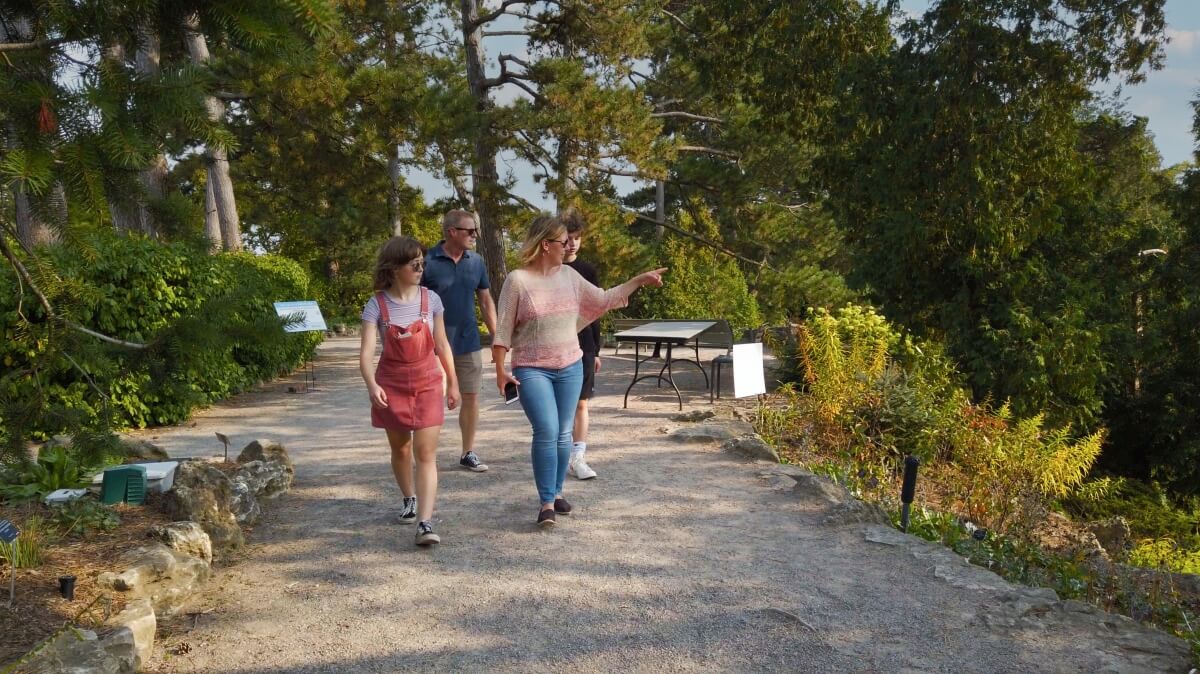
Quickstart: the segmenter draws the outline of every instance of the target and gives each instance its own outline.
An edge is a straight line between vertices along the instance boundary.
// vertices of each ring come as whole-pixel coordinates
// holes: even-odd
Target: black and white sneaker
[[[417,498],[415,497],[404,497],[403,502],[402,509],[399,516],[399,522],[402,524],[411,524],[415,522],[417,517]]]
[[[556,514],[554,508],[540,509],[537,519],[537,525],[541,528],[550,528],[556,525]]]
[[[431,522],[427,520],[419,523],[416,533],[415,542],[417,546],[429,546],[435,544],[440,543],[440,537],[433,532],[433,528]]]
[[[479,458],[474,451],[470,451],[461,457],[459,464],[462,467],[475,472],[485,472],[488,470],[488,466],[481,462]]]

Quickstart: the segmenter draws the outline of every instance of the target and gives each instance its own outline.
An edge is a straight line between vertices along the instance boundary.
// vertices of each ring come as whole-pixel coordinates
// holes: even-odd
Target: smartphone
[[[504,391],[505,403],[507,405],[513,403],[519,399],[518,387],[515,383],[509,382],[505,387]]]

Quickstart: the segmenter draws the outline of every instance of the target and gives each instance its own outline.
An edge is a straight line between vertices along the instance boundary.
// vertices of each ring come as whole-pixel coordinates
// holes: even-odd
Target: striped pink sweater
[[[627,306],[628,296],[618,287],[603,291],[585,280],[573,269],[564,265],[548,276],[523,269],[514,270],[506,277],[499,300],[497,332],[492,345],[510,348],[513,367],[530,366],[556,370],[568,366],[583,357],[576,335],[582,328],[612,309]]]

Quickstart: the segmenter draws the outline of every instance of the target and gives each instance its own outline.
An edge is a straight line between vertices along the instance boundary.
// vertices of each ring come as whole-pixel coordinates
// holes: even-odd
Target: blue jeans
[[[531,455],[534,477],[541,504],[552,503],[563,488],[571,451],[575,411],[580,396],[583,378],[581,361],[577,362],[558,370],[533,367],[515,367],[512,373],[520,383],[520,402],[533,428]]]

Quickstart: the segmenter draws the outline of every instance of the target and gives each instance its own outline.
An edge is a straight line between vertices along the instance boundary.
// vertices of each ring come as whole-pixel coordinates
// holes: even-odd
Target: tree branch
[[[147,344],[131,342],[107,336],[84,327],[57,314],[46,297],[38,287],[25,267],[15,255],[7,243],[5,234],[0,233],[0,250],[38,299],[50,319],[60,322],[72,329],[109,343],[129,348],[142,349],[147,348]]]
[[[55,38],[19,43],[0,43],[0,52],[4,52],[27,51],[53,47],[65,44],[71,41],[65,38]]]
[[[527,209],[535,213],[539,212],[542,210],[527,200],[507,190],[504,190],[508,197],[519,203]]]
[[[680,118],[698,121],[703,121],[717,123],[722,123],[723,119],[684,112],[673,111],[671,112],[665,112],[651,113],[651,118]]]
[[[730,158],[736,160],[741,158],[738,154],[704,146],[690,146],[687,145],[676,148],[678,152],[689,152],[710,154]]]
[[[507,8],[514,5],[523,4],[529,4],[530,0],[504,0],[498,9],[478,17],[468,25],[469,32],[474,30],[487,23],[492,21],[506,13]]]
[[[638,219],[646,221],[697,241],[726,255],[760,268],[778,271],[766,263],[766,257],[761,261],[749,259],[729,249],[718,243],[711,241],[668,222],[662,222],[632,210],[622,209],[636,217]]]
[[[501,84],[514,84],[526,92],[535,100],[542,100],[542,96],[528,86],[518,78],[508,73],[502,80]]]
[[[519,36],[530,37],[534,34],[528,31],[516,30],[506,30],[502,31],[483,31],[483,37],[508,36]]]

